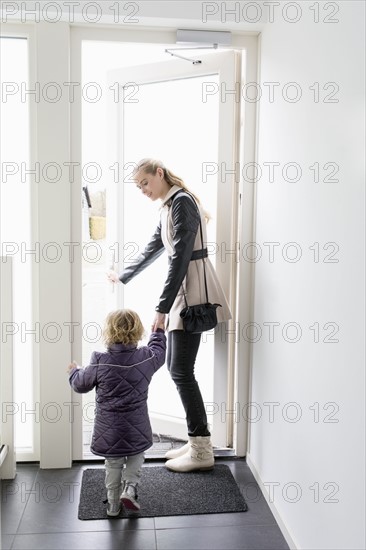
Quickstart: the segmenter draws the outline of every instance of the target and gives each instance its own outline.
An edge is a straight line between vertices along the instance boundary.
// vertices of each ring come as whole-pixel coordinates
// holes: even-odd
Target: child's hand
[[[67,371],[65,371],[69,374],[73,368],[79,368],[78,364],[74,361],[67,367]]]

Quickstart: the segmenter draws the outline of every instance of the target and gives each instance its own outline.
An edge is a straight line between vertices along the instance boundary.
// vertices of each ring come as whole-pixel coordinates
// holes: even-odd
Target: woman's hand
[[[117,283],[120,282],[119,277],[117,272],[113,270],[109,270],[107,273],[107,277],[109,281],[113,283]]]
[[[72,369],[77,368],[79,368],[77,363],[74,361],[67,367],[67,371],[68,375],[70,373]]]
[[[165,330],[165,322],[166,314],[158,312],[156,312],[155,318],[153,323],[152,326],[152,332],[155,332],[158,328],[161,329]]]

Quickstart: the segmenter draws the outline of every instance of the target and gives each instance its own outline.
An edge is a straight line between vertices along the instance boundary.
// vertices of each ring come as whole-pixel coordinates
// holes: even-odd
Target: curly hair
[[[122,343],[126,345],[134,344],[135,346],[141,340],[144,333],[144,328],[140,318],[137,313],[129,309],[122,309],[113,311],[108,314],[106,319],[103,331],[103,341],[107,347],[115,343]]]

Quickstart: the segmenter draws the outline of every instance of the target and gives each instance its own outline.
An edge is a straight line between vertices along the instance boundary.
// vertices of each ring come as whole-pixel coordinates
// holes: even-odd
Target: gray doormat
[[[131,517],[152,517],[182,515],[188,515],[235,512],[243,512],[247,510],[247,505],[227,465],[215,465],[214,470],[203,472],[177,473],[170,471],[163,467],[144,466],[138,492],[138,498],[141,508],[139,512],[129,512],[122,507],[121,514],[116,518]],[[107,516],[106,491],[104,483],[105,475],[104,469],[86,469],[83,474],[78,515],[80,520],[112,519]]]

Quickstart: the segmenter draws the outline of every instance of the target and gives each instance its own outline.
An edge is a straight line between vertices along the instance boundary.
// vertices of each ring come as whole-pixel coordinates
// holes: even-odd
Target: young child
[[[153,375],[165,362],[166,346],[165,325],[160,326],[151,334],[147,346],[136,347],[144,332],[140,318],[134,311],[127,309],[110,312],[106,319],[103,336],[107,352],[92,352],[90,365],[80,369],[74,361],[68,368],[70,385],[77,393],[86,393],[96,387],[96,411],[91,450],[94,454],[105,457],[106,476],[105,481],[108,499],[107,516],[119,516],[122,502],[127,510],[140,510],[137,494],[137,488],[141,475],[141,469],[144,459],[144,453],[152,444],[152,433],[147,406],[148,388]]]

